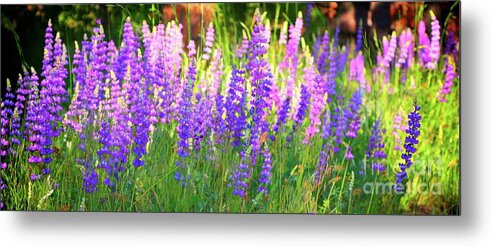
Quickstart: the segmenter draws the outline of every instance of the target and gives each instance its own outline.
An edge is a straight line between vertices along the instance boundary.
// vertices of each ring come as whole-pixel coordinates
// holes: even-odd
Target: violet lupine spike
[[[383,57],[382,64],[379,66],[386,68],[386,69],[390,68],[391,65],[394,60],[396,51],[397,43],[397,39],[396,32],[393,31],[391,37],[391,38],[388,43],[387,47],[383,53]]]
[[[419,45],[419,57],[420,65],[423,67],[427,65],[430,61],[430,40],[426,32],[426,25],[424,21],[420,21],[418,25]]]
[[[345,156],[345,160],[350,160],[354,159],[354,154],[353,156],[352,150],[350,146],[347,146]]]
[[[362,47],[363,33],[363,23],[361,19],[358,24],[358,26],[356,34],[356,42],[354,50],[354,54],[358,54]]]
[[[42,71],[44,72],[40,75],[47,78],[49,71],[51,71],[51,69],[53,61],[53,47],[54,41],[53,30],[52,26],[51,19],[49,19],[47,29],[46,27],[45,34],[45,40],[44,53]]]
[[[193,57],[197,54],[196,49],[195,43],[194,40],[190,40],[187,47],[188,51],[188,57],[192,58]]]
[[[10,141],[12,145],[10,149],[13,154],[17,156],[16,148],[13,147],[21,144],[21,140],[24,136],[22,130],[22,121],[24,118],[25,111],[27,100],[30,92],[29,87],[29,82],[30,78],[29,73],[26,68],[23,67],[24,73],[24,78],[19,74],[18,84],[19,86],[16,93],[17,93],[14,109],[14,113],[12,117],[12,120],[10,134],[11,136]]]
[[[201,57],[205,60],[209,60],[212,53],[212,48],[214,40],[215,30],[213,26],[213,23],[211,22],[208,27],[206,32],[205,45],[204,49],[204,53]]]
[[[292,126],[292,130],[288,136],[287,135],[287,139],[289,142],[292,140],[294,132],[299,128],[302,127],[309,105],[311,96],[308,90],[306,85],[302,84],[301,87],[300,98],[297,105],[295,115],[293,116],[294,120],[294,122]]]
[[[127,162],[127,157],[130,152],[129,147],[133,139],[132,130],[129,124],[128,108],[125,99],[126,95],[119,83],[114,72],[110,70],[110,75],[111,81],[109,86],[110,88],[110,96],[107,97],[108,115],[108,120],[112,123],[106,131],[109,131],[110,135],[106,132],[100,134],[100,142],[105,140],[110,141],[106,143],[107,147],[107,152],[104,153],[108,155],[104,163],[101,162],[101,167],[105,169],[107,175],[103,182],[111,189],[113,189],[119,176],[118,174],[126,169],[124,166]],[[88,173],[89,178],[93,177],[93,173]],[[90,183],[88,184],[94,186],[94,184]]]
[[[328,150],[326,144],[323,144],[322,149],[319,156],[318,162],[314,176],[314,185],[319,185],[321,182],[325,174],[327,165],[328,157]]]
[[[122,81],[125,76],[127,71],[127,67],[131,65],[131,62],[137,59],[136,55],[138,47],[138,38],[135,34],[131,22],[130,17],[128,17],[123,27],[123,35],[121,47],[119,51],[119,55],[117,61],[116,71],[115,72],[118,80]]]
[[[321,43],[322,37],[321,35],[317,35],[314,43],[311,48],[311,52],[314,59],[314,63],[317,64],[318,64],[319,54],[320,56]]]
[[[276,123],[273,128],[274,133],[278,133],[279,129],[287,122],[287,118],[289,111],[291,100],[291,99],[292,98],[289,97],[285,98],[278,112],[277,122]]]
[[[181,24],[177,25],[174,21],[170,21],[164,31],[162,25],[158,30],[158,35],[163,40],[164,46],[162,56],[162,69],[164,74],[162,84],[162,89],[159,94],[159,95],[162,100],[159,104],[158,108],[160,109],[159,115],[162,123],[167,123],[178,116],[177,111],[177,104],[175,104],[178,100],[177,96],[180,86],[180,79],[182,59],[183,49],[182,35],[181,32],[182,26]]]
[[[387,169],[381,162],[387,157],[384,151],[385,146],[383,137],[383,133],[385,133],[385,130],[381,128],[381,118],[378,118],[374,124],[371,130],[371,135],[369,139],[368,149],[366,152],[366,157],[372,160],[371,167],[374,171],[383,171]]]
[[[29,82],[30,76],[28,70],[25,68],[23,68],[24,72],[24,75],[19,74],[19,78],[18,83],[19,87],[16,92],[16,96],[15,107],[17,109],[19,116],[19,118],[23,119],[25,114],[25,109],[27,106],[27,100],[29,97]]]
[[[412,42],[412,36],[408,37],[408,33],[409,31],[411,35],[411,30],[408,28],[400,34],[399,39],[399,56],[395,66],[397,68],[408,68],[410,64],[408,64],[409,48],[411,46]]]
[[[347,43],[346,47],[345,45],[344,47],[340,54],[338,55],[336,63],[337,69],[337,73],[342,73],[344,70],[346,66],[346,65],[350,50],[349,48],[349,44]]]
[[[444,85],[440,88],[439,93],[439,98],[440,102],[447,102],[446,95],[448,95],[451,91],[452,85],[453,87],[453,82],[457,75],[455,67],[455,63],[453,57],[450,55],[446,55],[448,56],[445,63],[445,76]]]
[[[143,156],[147,153],[146,146],[149,140],[150,123],[149,119],[150,115],[150,109],[151,105],[145,88],[140,88],[139,93],[136,104],[137,110],[135,116],[136,120],[135,129],[135,135],[134,139],[135,145],[132,151],[135,153],[136,157],[132,164],[136,167],[144,166]]]
[[[269,150],[267,145],[266,144],[263,151],[264,155],[264,162],[261,168],[261,172],[259,175],[260,177],[258,181],[260,184],[258,188],[258,192],[260,193],[267,194],[269,193],[268,187],[271,181],[272,171],[271,173],[272,165],[272,156]]]
[[[15,97],[12,91],[11,84],[9,78],[7,81],[5,99],[1,101],[1,113],[0,119],[1,127],[0,154],[1,162],[0,166],[0,170],[3,170],[7,168],[7,163],[5,162],[8,151],[9,144],[10,130],[10,122],[12,118],[14,111],[15,102]]]
[[[286,53],[283,61],[279,65],[280,68],[287,69],[289,74],[287,79],[285,96],[281,105],[276,125],[275,124],[274,130],[275,132],[286,123],[287,117],[289,114],[291,106],[290,106],[293,99],[293,93],[295,85],[297,75],[298,59],[298,54],[299,44],[302,33],[303,22],[301,12],[296,20],[295,25],[291,25],[289,29],[289,39],[286,48]]]
[[[359,84],[359,88],[364,91],[366,92],[370,92],[371,91],[371,87],[369,83],[367,83],[365,76],[365,71],[364,58],[362,52],[359,52],[357,56],[350,61],[350,67],[349,80],[354,80],[358,82]]]
[[[448,55],[450,54],[453,58],[454,62],[455,60],[456,62],[458,57],[457,40],[453,31],[448,31],[447,35],[446,36],[444,51],[444,54]]]
[[[306,134],[303,143],[306,144],[310,142],[310,139],[314,137],[320,130],[321,122],[320,117],[325,104],[323,97],[324,97],[324,82],[320,74],[316,74],[314,78],[314,84],[310,92],[311,96],[311,106],[309,110],[310,125],[306,128]]]
[[[247,126],[246,113],[246,86],[244,76],[245,71],[242,69],[238,69],[233,65],[230,84],[228,94],[227,94],[225,107],[226,111],[226,118],[227,128],[232,137],[232,144],[235,146],[240,146],[243,133]]]
[[[287,35],[288,23],[289,22],[285,21],[282,26],[279,38],[279,41],[278,41],[280,45],[286,45],[287,43],[287,39],[288,39]]]
[[[266,47],[268,40],[264,35],[265,29],[261,20],[259,9],[257,9],[254,16],[255,24],[252,35],[252,39],[250,45],[250,55],[247,67],[251,78],[252,94],[250,104],[251,105],[250,112],[252,123],[252,127],[250,143],[252,147],[252,164],[256,164],[256,158],[260,150],[260,139],[261,135],[269,130],[269,123],[265,120],[266,110],[270,108],[270,106],[267,100],[272,86],[272,80],[273,76],[270,71],[268,64],[264,57],[267,52]]]
[[[427,63],[426,68],[430,69],[434,69],[436,68],[439,61],[440,55],[440,24],[432,10],[430,11],[431,21],[431,39],[430,44],[429,55],[430,61]]]
[[[337,53],[335,45],[335,42],[333,42],[330,52],[329,57],[329,70],[326,76],[325,89],[325,93],[328,95],[327,100],[329,103],[331,100],[331,96],[337,95],[336,94],[336,83],[335,78],[337,74],[337,62],[336,64]]]
[[[88,96],[85,90],[85,83],[86,67],[84,58],[80,51],[79,47],[77,42],[75,42],[75,52],[74,56],[72,73],[75,74],[74,89],[71,103],[63,121],[63,124],[69,126],[77,132],[82,132],[82,123],[87,116],[87,112],[86,108],[87,104]]]
[[[394,150],[400,151],[402,147],[401,146],[400,131],[406,131],[407,127],[408,126],[403,125],[402,122],[402,117],[400,113],[398,113],[394,116],[393,123],[393,129],[392,134],[394,137],[395,147],[394,145]]]
[[[310,2],[312,3],[307,3],[305,13],[306,13],[305,20],[305,28],[308,29],[309,29],[311,22],[311,17],[314,5],[314,3]]]
[[[230,179],[234,185],[234,188],[232,194],[244,198],[246,197],[249,186],[249,180],[251,176],[251,169],[248,163],[249,162],[248,158],[250,154],[248,150],[246,152],[241,150],[240,155],[241,159],[235,171],[231,177],[230,178]]]
[[[26,118],[26,126],[29,145],[27,149],[30,154],[29,155],[28,162],[32,164],[41,164],[43,161],[40,153],[42,149],[41,142],[44,137],[42,134],[43,126],[43,114],[44,110],[42,105],[40,104],[38,84],[38,77],[34,72],[31,78],[31,91],[30,96],[28,102]],[[31,176],[32,180],[36,180],[41,177],[34,172]]]
[[[413,156],[417,150],[416,146],[419,142],[418,143],[418,138],[420,134],[420,129],[421,125],[420,123],[422,118],[419,112],[421,107],[414,103],[414,109],[408,116],[408,124],[409,128],[406,130],[407,136],[405,140],[404,151],[401,156],[404,162],[399,164],[400,171],[396,175],[396,184],[393,188],[398,192],[405,192],[405,186],[408,176],[406,170],[413,165]]]
[[[190,148],[189,140],[192,136],[192,122],[191,124],[192,116],[192,104],[191,100],[193,92],[192,92],[194,84],[196,79],[196,75],[195,58],[192,58],[189,65],[187,77],[187,82],[183,91],[181,95],[181,99],[179,109],[180,117],[176,128],[178,135],[179,139],[178,144],[178,155],[180,156],[180,160],[176,162],[176,166],[178,167],[178,171],[176,171],[175,176],[176,180],[181,181],[182,186],[186,185],[185,180],[184,168],[186,168],[186,163],[182,160],[188,158],[190,154],[189,152]]]
[[[6,184],[3,180],[1,174],[0,175],[0,210],[2,210],[5,206],[5,204],[3,200],[4,200],[2,195],[3,195],[2,191],[6,189],[7,185]]]
[[[213,108],[213,102],[210,97],[205,97],[200,93],[195,94],[196,103],[193,108],[193,132],[192,130],[193,136],[193,147],[195,151],[200,151],[202,141],[206,139],[209,133],[209,127],[213,125],[213,121],[211,109]]]
[[[331,55],[330,48],[330,39],[327,31],[325,31],[323,36],[321,40],[319,57],[317,60],[317,66],[318,70],[321,74],[325,74],[327,71],[328,59]],[[319,50],[315,49],[313,54],[317,55],[318,51]],[[316,63],[316,58],[319,56],[315,56],[315,61]]]
[[[225,107],[225,98],[222,94],[223,88],[222,82],[223,66],[220,49],[217,49],[214,55],[213,61],[211,64],[211,75],[212,81],[209,89],[209,93],[212,97],[211,98],[215,107],[208,110],[212,111],[213,121],[212,128],[214,132],[214,136],[216,137],[216,143],[222,143],[224,135],[226,128],[226,123],[223,117],[226,110]]]
[[[39,103],[47,113],[43,116],[41,134],[44,137],[39,141],[42,148],[40,152],[43,162],[45,166],[42,171],[44,175],[51,173],[48,165],[51,161],[52,147],[52,138],[58,136],[60,131],[58,125],[62,118],[61,118],[60,114],[63,109],[61,105],[66,99],[65,81],[64,81],[68,74],[66,68],[66,50],[61,41],[59,32],[54,39],[55,44],[50,58],[46,57],[44,61],[43,70],[42,74],[44,78],[41,82],[40,99]],[[51,39],[52,35],[48,34],[51,31],[49,26],[47,31],[47,39]],[[53,42],[46,40],[47,45]],[[51,48],[45,48],[45,50],[49,50]]]
[[[306,114],[311,103],[312,93],[317,93],[315,88],[316,81],[315,83],[316,72],[314,68],[314,60],[310,53],[309,55],[309,50],[305,50],[306,60],[306,64],[304,68],[304,73],[301,79],[305,82],[301,86],[301,98],[298,104],[296,116],[295,114],[294,119],[294,124],[293,128],[294,130],[302,125],[306,116]]]
[[[245,32],[243,30],[243,35],[241,45],[237,48],[236,53],[236,54],[238,58],[247,57],[247,53],[249,48],[249,41],[247,36]]]

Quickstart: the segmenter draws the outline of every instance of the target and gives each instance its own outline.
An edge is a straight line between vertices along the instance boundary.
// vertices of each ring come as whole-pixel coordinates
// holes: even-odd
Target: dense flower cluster
[[[36,181],[51,178],[47,176],[66,156],[57,157],[57,149],[65,144],[73,155],[70,162],[80,170],[82,188],[88,193],[93,193],[106,186],[108,191],[115,192],[126,175],[148,165],[152,160],[151,151],[166,150],[162,155],[168,155],[174,169],[170,172],[184,188],[192,188],[209,177],[193,169],[200,165],[207,165],[192,159],[205,157],[211,169],[223,170],[229,177],[230,192],[245,201],[256,194],[267,195],[278,188],[270,186],[276,178],[277,160],[279,151],[298,156],[300,147],[319,153],[318,160],[308,159],[301,164],[288,161],[285,165],[288,169],[299,164],[291,173],[308,170],[317,190],[322,188],[324,177],[330,175],[332,161],[348,165],[366,163],[376,172],[386,171],[387,148],[382,119],[373,120],[371,112],[381,110],[378,101],[379,87],[391,87],[394,81],[388,81],[393,69],[398,81],[405,81],[407,72],[414,68],[414,56],[418,55],[422,68],[437,69],[441,55],[439,40],[441,26],[431,12],[431,38],[426,34],[424,21],[418,24],[419,39],[415,41],[411,29],[405,29],[398,37],[394,31],[389,38],[385,37],[372,74],[365,66],[374,63],[362,50],[362,23],[357,30],[354,53],[348,43],[339,45],[339,26],[331,39],[327,31],[317,37],[312,49],[302,35],[311,17],[309,8],[305,21],[300,13],[294,24],[283,23],[278,43],[269,42],[276,28],[263,21],[259,10],[255,11],[251,33],[244,30],[232,55],[227,47],[219,48],[221,39],[216,39],[213,23],[208,26],[203,46],[196,46],[193,40],[183,41],[183,26],[173,21],[151,27],[144,21],[137,31],[129,18],[123,24],[120,45],[107,39],[100,19],[91,33],[75,44],[73,59],[69,59],[59,33],[55,34],[50,20],[46,29],[42,72],[39,77],[33,68],[19,75],[17,91],[7,81],[6,92],[1,104],[1,150],[0,197],[7,185],[3,176],[12,158],[22,151],[29,166],[25,180]],[[412,166],[420,131],[420,108],[416,103],[409,117],[409,128],[402,126],[400,114],[393,117],[394,149],[401,150],[400,131],[406,130],[407,135],[402,156],[404,160],[396,177],[396,189],[401,192],[407,177],[406,170]],[[443,64],[445,73],[444,82],[439,92],[439,100],[446,101],[458,76],[457,59],[458,42],[451,33],[447,36]],[[357,145],[369,141],[364,161]],[[172,145],[160,146],[154,144],[165,137]],[[125,186],[135,185],[133,180],[125,180]],[[273,55],[272,48],[281,50]],[[384,117],[395,112],[384,112]],[[373,122],[371,133],[367,132]]]
[[[407,136],[405,140],[404,151],[401,156],[404,162],[399,164],[400,171],[396,175],[396,184],[395,188],[399,193],[405,190],[404,186],[407,179],[408,178],[406,170],[413,165],[413,156],[417,150],[416,145],[419,143],[418,138],[420,134],[420,127],[421,117],[419,113],[420,107],[415,102],[414,106],[414,110],[408,115],[408,129],[406,130]]]
[[[381,128],[381,118],[379,118],[373,125],[371,132],[371,135],[369,140],[368,149],[366,152],[366,157],[372,160],[371,167],[374,171],[383,171],[387,168],[380,162],[385,159],[387,156],[384,150],[385,146],[383,138],[383,133],[385,133],[385,130]]]

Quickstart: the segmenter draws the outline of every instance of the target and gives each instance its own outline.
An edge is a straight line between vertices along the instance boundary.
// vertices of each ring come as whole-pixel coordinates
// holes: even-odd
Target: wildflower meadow
[[[150,19],[137,22],[130,15],[124,16],[119,37],[109,37],[107,24],[98,18],[92,28],[81,40],[65,42],[64,30],[55,30],[53,19],[45,23],[44,44],[35,44],[44,54],[40,71],[24,65],[18,76],[2,82],[5,86],[1,103],[1,143],[0,206],[1,210],[44,211],[246,213],[460,215],[460,35],[446,29],[447,21],[439,21],[433,11],[423,7],[418,9],[414,27],[391,32],[384,36],[370,35],[359,25],[354,40],[342,39],[339,25],[334,28],[318,23],[322,14],[311,4],[298,4],[294,15],[284,13],[285,5],[272,3],[274,14],[258,6],[247,20],[233,20],[241,24],[238,30],[230,32],[229,20],[221,10],[224,3],[217,6],[214,21],[204,27],[198,41],[185,36],[186,26],[177,20],[166,21]]]

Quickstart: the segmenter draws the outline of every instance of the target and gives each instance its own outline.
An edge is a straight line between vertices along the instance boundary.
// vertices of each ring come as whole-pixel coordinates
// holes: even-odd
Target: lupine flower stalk
[[[429,69],[434,69],[438,66],[437,65],[440,55],[440,24],[432,10],[431,12],[430,10],[431,22],[431,37],[429,53],[429,57],[430,61],[427,63],[426,67]]]
[[[268,187],[271,181],[271,176],[272,176],[271,172],[272,166],[272,156],[269,150],[267,145],[266,144],[263,151],[264,155],[264,163],[261,168],[261,171],[259,181],[260,184],[258,188],[258,192],[266,194],[270,193],[269,192]]]
[[[408,178],[406,170],[413,165],[413,156],[417,150],[416,146],[419,142],[418,143],[418,138],[420,134],[421,121],[421,117],[419,113],[420,107],[415,102],[414,106],[414,110],[408,115],[408,129],[406,130],[407,136],[405,140],[404,150],[401,157],[405,162],[399,164],[400,171],[396,175],[396,184],[395,188],[397,192],[405,192],[405,183]]]
[[[225,107],[226,111],[226,118],[227,128],[232,138],[232,144],[235,146],[240,146],[241,139],[243,136],[243,132],[246,128],[247,123],[246,118],[246,95],[244,73],[246,72],[242,69],[237,69],[234,65],[233,67],[229,89],[228,94],[227,94]]]
[[[7,156],[9,144],[10,128],[10,123],[14,110],[15,102],[14,104],[15,97],[12,91],[11,83],[9,79],[7,79],[7,82],[5,98],[1,103],[1,112],[0,121],[1,125],[0,128],[1,134],[0,147],[0,157],[1,161],[0,168],[2,170],[7,168],[7,164],[5,161]]]
[[[270,106],[267,100],[272,84],[272,75],[269,67],[264,57],[267,52],[266,47],[268,40],[264,35],[265,31],[259,10],[257,9],[254,16],[255,24],[252,35],[252,39],[250,45],[250,55],[247,67],[251,77],[252,93],[250,104],[251,105],[250,110],[252,125],[251,138],[250,143],[252,147],[252,163],[255,164],[257,156],[260,150],[260,138],[263,133],[268,131],[269,127],[269,123],[264,118],[267,110]]]
[[[366,153],[367,158],[372,160],[371,167],[374,171],[383,171],[387,168],[380,162],[387,158],[386,154],[384,150],[385,146],[383,138],[383,134],[385,130],[381,128],[381,118],[378,118],[374,124],[371,131],[371,135],[369,139],[368,149]]]
[[[209,60],[212,53],[212,46],[213,46],[215,30],[214,31],[213,23],[211,22],[208,27],[206,33],[205,44],[204,53],[201,57],[205,60]]]

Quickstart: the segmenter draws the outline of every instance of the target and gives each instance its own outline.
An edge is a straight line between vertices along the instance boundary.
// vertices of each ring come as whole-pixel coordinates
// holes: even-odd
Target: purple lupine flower
[[[101,167],[106,170],[107,176],[103,182],[111,189],[114,189],[118,178],[118,174],[124,170],[124,165],[127,161],[127,157],[130,152],[129,147],[133,139],[131,127],[129,125],[129,116],[128,108],[126,104],[126,92],[121,90],[120,81],[117,80],[115,73],[111,69],[110,73],[111,83],[106,87],[110,89],[110,95],[108,89],[106,91],[106,97],[104,109],[106,110],[107,115],[101,125],[100,138],[99,142],[104,145],[98,153],[101,160]],[[93,162],[86,162],[85,167],[86,165],[88,172],[85,177],[93,175],[90,164]],[[129,83],[130,72],[128,71],[125,77],[127,78],[124,83]],[[87,185],[96,185],[90,183]]]
[[[313,52],[313,53],[318,70],[321,74],[325,74],[327,71],[327,64],[328,66],[327,60],[331,53],[330,52],[330,41],[327,30],[326,32],[325,30],[323,37],[320,41],[320,52],[319,48],[315,48]],[[319,52],[319,57],[317,56]]]
[[[149,122],[151,104],[145,88],[140,88],[139,93],[136,104],[137,109],[135,116],[135,140],[134,138],[135,145],[132,151],[135,153],[136,157],[132,164],[136,167],[143,166],[145,161],[142,161],[142,157],[147,153],[146,148],[147,142],[149,141],[150,121]],[[144,85],[139,86],[143,87]]]
[[[5,204],[3,200],[4,200],[2,195],[3,195],[2,191],[6,189],[7,185],[6,184],[3,180],[1,174],[0,175],[0,210],[2,210],[5,206]]]
[[[356,36],[356,42],[354,50],[354,54],[358,54],[362,47],[363,31],[363,24],[362,20],[360,20],[358,26]]]
[[[123,35],[121,47],[119,51],[116,67],[116,71],[115,72],[118,80],[122,81],[126,74],[128,66],[131,66],[131,62],[137,59],[136,55],[138,47],[138,38],[135,34],[131,22],[130,17],[127,17],[126,21],[123,27]]]
[[[359,114],[360,108],[362,104],[362,92],[360,89],[355,92],[354,93],[350,101],[350,102],[349,106],[345,109],[344,114],[343,114],[347,121],[349,121],[349,129],[347,133],[345,135],[350,138],[355,138],[357,137],[357,133],[360,128],[360,119]]]
[[[359,82],[359,88],[364,91],[369,92],[371,91],[371,87],[369,83],[367,83],[365,76],[365,71],[364,58],[362,52],[359,52],[357,56],[351,60],[350,64],[350,68],[349,79],[352,80]]]
[[[383,60],[381,61],[382,63],[378,66],[380,66],[382,70],[384,68],[389,69],[395,57],[395,55],[397,44],[397,39],[396,32],[393,31],[390,39],[387,46],[383,50]],[[387,39],[383,39],[383,41],[385,40]]]
[[[77,42],[75,42],[75,52],[74,56],[72,73],[75,75],[74,86],[74,90],[71,103],[63,121],[63,123],[78,132],[82,131],[82,123],[87,116],[87,109],[88,99],[89,95],[85,87],[86,71],[87,62],[88,56],[81,51]]]
[[[222,86],[223,65],[221,57],[222,55],[220,49],[216,49],[210,68],[211,76],[211,83],[208,94],[212,95],[211,96],[212,103],[215,107],[206,110],[211,111],[212,119],[210,127],[213,129],[214,135],[216,138],[216,143],[222,143],[224,134],[226,129],[226,123],[223,117],[225,110],[225,98],[222,94],[223,87]]]
[[[306,113],[308,109],[311,96],[308,90],[306,85],[302,84],[304,85],[301,85],[301,98],[300,100],[298,109],[296,114],[294,118],[294,123],[293,127],[294,131],[297,127],[301,126],[304,121],[306,114]]]
[[[260,184],[258,188],[258,192],[261,193],[268,194],[269,190],[268,189],[268,185],[270,184],[271,180],[272,172],[271,174],[272,164],[272,156],[269,150],[267,145],[266,144],[263,151],[264,153],[264,163],[261,168],[261,171],[259,181]]]
[[[286,91],[284,97],[278,116],[277,122],[274,128],[274,131],[277,132],[279,128],[285,124],[290,111],[290,107],[293,97],[293,93],[295,85],[297,75],[298,59],[298,50],[300,39],[302,32],[303,22],[301,13],[296,20],[295,25],[291,25],[289,28],[289,39],[286,48],[286,52],[285,56],[283,60],[278,66],[282,69],[287,69],[289,74],[288,75],[285,91]]]
[[[242,58],[243,56],[247,55],[247,54],[249,47],[249,41],[247,36],[246,33],[245,34],[243,30],[243,33],[242,42],[240,46],[239,45],[236,51],[236,54],[238,58]]]
[[[412,159],[417,150],[415,146],[418,144],[418,138],[420,134],[421,120],[421,115],[419,114],[420,106],[417,105],[417,103],[414,103],[414,109],[408,116],[408,124],[409,128],[406,130],[407,136],[405,140],[404,151],[401,156],[405,162],[399,164],[400,171],[396,175],[396,186],[394,186],[397,192],[405,192],[405,184],[408,177],[406,170],[411,167],[413,163]]]
[[[426,64],[426,68],[431,69],[435,69],[439,60],[440,56],[440,24],[432,10],[430,11],[431,21],[431,38],[429,52],[429,57],[430,61]]]
[[[445,80],[444,85],[440,88],[439,93],[439,98],[440,102],[447,102],[446,95],[450,93],[452,88],[454,79],[456,78],[456,74],[455,65],[453,58],[450,54],[448,56],[445,63],[446,67],[445,74]]]
[[[400,151],[402,147],[401,146],[401,141],[399,133],[401,131],[406,131],[407,127],[407,126],[402,125],[402,117],[400,113],[399,113],[395,115],[393,121],[393,130],[392,134],[394,137],[395,142],[395,146],[394,149]]]
[[[206,31],[206,35],[205,44],[204,53],[201,57],[205,60],[209,60],[212,53],[212,48],[214,40],[214,35],[215,31],[213,25],[212,21]]]
[[[324,144],[320,153],[318,162],[314,176],[314,183],[315,185],[319,185],[326,171],[327,162],[328,158],[328,154],[326,144]]]
[[[227,128],[233,139],[232,143],[235,146],[240,146],[241,139],[243,136],[243,131],[247,128],[246,115],[246,88],[244,76],[245,71],[242,69],[237,69],[233,64],[233,69],[232,71],[228,94],[227,94],[225,107],[226,109],[226,118]]]
[[[287,121],[287,116],[289,112],[290,105],[291,101],[290,103],[291,98],[290,97],[286,97],[288,98],[285,98],[278,113],[277,121],[273,128],[273,130],[276,134],[278,132],[279,128],[283,126]]]
[[[349,123],[349,129],[347,133],[346,134],[347,137],[354,139],[357,137],[357,133],[360,128],[360,118],[359,116],[355,116],[353,120]]]
[[[192,136],[192,122],[191,124],[192,116],[192,105],[191,100],[193,92],[192,92],[194,84],[196,79],[196,75],[195,58],[191,58],[188,70],[187,82],[183,91],[181,95],[181,99],[179,109],[180,116],[176,130],[178,134],[179,139],[178,144],[178,155],[180,156],[180,160],[176,162],[176,166],[182,169],[175,172],[175,177],[177,180],[182,182],[182,186],[186,185],[185,184],[185,177],[183,171],[186,165],[182,159],[189,157],[189,153],[190,145],[189,140]],[[191,40],[190,44],[194,42]]]
[[[385,130],[381,128],[381,118],[378,118],[376,122],[373,125],[371,132],[372,133],[369,139],[368,149],[366,153],[367,158],[372,159],[371,168],[375,171],[383,171],[387,168],[380,162],[387,157],[384,151],[384,147],[385,147],[383,138],[383,134]]]
[[[26,124],[27,136],[30,143],[27,149],[30,153],[28,160],[29,163],[38,164],[43,162],[40,153],[42,149],[41,142],[44,137],[42,134],[43,126],[43,115],[45,111],[40,103],[39,95],[38,82],[38,78],[33,68],[32,70],[32,75],[30,78],[30,95],[27,108],[26,115]]]
[[[7,79],[7,84],[5,98],[1,103],[1,113],[0,120],[1,126],[0,155],[1,161],[0,170],[3,170],[7,168],[7,163],[5,162],[8,151],[9,144],[10,128],[10,123],[14,110],[15,102],[14,104],[15,97],[12,91],[11,85],[9,79]]]
[[[324,105],[323,94],[324,96],[324,83],[322,78],[320,74],[316,74],[314,78],[314,84],[310,92],[311,96],[311,106],[309,109],[309,115],[310,123],[306,130],[306,135],[304,138],[303,143],[307,144],[319,131],[319,127],[321,126],[321,122],[320,118]]]
[[[349,44],[347,42],[347,44],[343,49],[336,59],[337,73],[342,73],[344,70],[345,69],[349,54],[350,50],[349,48]]]
[[[181,24],[177,25],[173,20],[167,26],[165,32],[162,25],[158,27],[157,34],[162,41],[157,43],[163,43],[164,47],[161,54],[161,62],[157,65],[162,67],[163,76],[157,75],[158,78],[163,77],[162,85],[162,89],[159,93],[159,95],[162,100],[158,105],[160,119],[162,123],[168,123],[173,118],[177,118],[179,114],[177,108],[180,104],[176,104],[178,100],[177,94],[180,89],[180,78],[182,62],[183,45],[181,32],[182,28]]]
[[[47,111],[47,115],[43,116],[42,121],[42,129],[41,133],[43,137],[40,142],[42,149],[40,153],[46,166],[51,162],[52,146],[52,138],[58,136],[60,131],[58,124],[62,119],[60,114],[63,108],[60,104],[66,100],[65,79],[68,75],[66,68],[67,63],[66,58],[66,49],[60,38],[60,34],[57,33],[54,43],[54,47],[52,47],[52,41],[47,39],[52,39],[52,30],[50,24],[46,31],[46,43],[45,50],[53,49],[50,56],[46,55],[43,61],[43,70],[42,74],[44,78],[41,82],[40,99],[40,104],[43,109]],[[43,168],[44,173],[48,172],[50,168]]]
[[[266,110],[271,106],[267,100],[271,88],[273,75],[271,73],[267,62],[264,57],[267,52],[266,47],[268,40],[265,36],[265,28],[261,20],[259,9],[257,9],[254,16],[255,24],[252,35],[252,39],[250,45],[250,55],[247,67],[251,77],[252,95],[250,104],[251,106],[250,111],[252,123],[250,143],[252,147],[252,157],[251,161],[254,165],[256,162],[256,158],[260,150],[260,138],[263,133],[267,132],[269,128],[269,123],[265,120]]]
[[[445,42],[446,42],[444,49],[444,53],[449,55],[449,54],[453,57],[454,61],[457,61],[458,56],[457,41],[456,39],[453,31],[448,31]],[[445,58],[446,60],[446,57]]]
[[[288,39],[287,35],[288,23],[289,22],[285,21],[281,29],[280,35],[279,37],[279,41],[278,41],[280,45],[286,45],[287,43],[287,39]]]
[[[329,55],[329,70],[326,76],[325,89],[325,93],[329,94],[328,95],[328,101],[329,103],[331,99],[331,96],[336,95],[336,83],[335,78],[337,74],[337,62],[336,64],[337,53],[335,43],[335,39],[331,47],[331,49]],[[337,38],[337,35],[334,37]]]
[[[18,83],[19,87],[16,92],[17,96],[16,97],[15,108],[14,112],[17,112],[17,115],[12,119],[11,134],[11,141],[13,145],[20,145],[21,141],[19,139],[23,137],[23,133],[21,132],[22,118],[24,120],[25,110],[30,91],[29,89],[30,77],[29,73],[27,69],[23,67],[24,74],[23,78],[19,73],[19,78]]]
[[[195,151],[199,151],[201,147],[201,143],[207,136],[210,125],[211,127],[213,122],[212,114],[211,110],[214,102],[208,97],[205,97],[198,93],[195,95],[196,103],[194,106],[193,113],[193,132],[192,130],[193,136],[193,146]]]
[[[426,32],[426,26],[424,21],[420,21],[418,25],[419,43],[419,57],[420,65],[422,66],[426,66],[430,61],[430,40]]]
[[[306,13],[305,20],[305,28],[308,29],[311,23],[311,17],[314,5],[314,3],[310,2],[311,3],[307,3],[305,13]]]
[[[354,159],[354,156],[351,150],[351,147],[349,146],[347,146],[345,156],[345,160],[350,160]]]
[[[400,34],[399,41],[399,56],[395,66],[397,68],[407,68],[411,65],[408,62],[408,57],[410,52],[412,52],[408,48],[412,46],[412,39],[413,37],[409,28],[408,28]]]
[[[231,176],[230,178],[234,184],[234,188],[232,194],[235,195],[239,196],[243,198],[246,198],[247,193],[249,186],[249,180],[251,176],[251,169],[249,165],[248,164],[248,159],[249,153],[242,151],[240,152],[241,160],[235,171]]]

